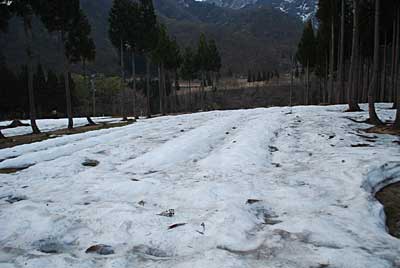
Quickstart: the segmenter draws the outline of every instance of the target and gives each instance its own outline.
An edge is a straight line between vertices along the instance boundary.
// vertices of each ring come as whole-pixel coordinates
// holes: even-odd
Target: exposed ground
[[[379,268],[400,267],[400,241],[386,231],[383,207],[374,197],[375,193],[388,184],[400,181],[400,154],[398,136],[363,132],[371,126],[350,121],[348,117],[358,121],[366,120],[368,113],[343,113],[345,106],[327,106],[221,111],[155,118],[122,127],[88,132],[0,150],[0,169],[15,169],[0,176],[0,267],[194,267],[203,268],[238,267],[260,267],[309,268],[313,267],[358,268],[372,267]],[[387,120],[394,120],[394,110],[379,109],[379,114]]]
[[[390,234],[400,239],[400,183],[394,183],[384,188],[378,192],[376,196],[379,201],[384,205],[384,209],[386,217],[387,226]]]

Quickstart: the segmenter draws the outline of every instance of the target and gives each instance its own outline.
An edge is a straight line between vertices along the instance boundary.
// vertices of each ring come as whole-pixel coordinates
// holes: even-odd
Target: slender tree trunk
[[[201,96],[201,110],[204,111],[205,101],[205,74],[203,70],[201,73],[201,94],[200,92]]]
[[[37,125],[36,120],[37,115],[36,114],[35,96],[34,92],[33,77],[33,59],[32,44],[33,38],[32,31],[31,27],[32,27],[32,15],[25,15],[23,21],[24,19],[24,26],[26,38],[27,65],[28,81],[29,106],[30,108],[30,121],[33,133],[36,134],[41,133]]]
[[[396,108],[398,103],[397,102],[399,96],[399,92],[397,91],[398,87],[399,66],[399,61],[400,41],[400,11],[398,7],[397,16],[396,36],[397,43],[396,41],[395,61],[395,67],[393,92],[393,107],[391,108]]]
[[[370,118],[369,119],[372,124],[377,125],[382,125],[383,123],[379,118],[376,112],[375,107],[375,102],[377,90],[379,85],[378,84],[379,69],[380,57],[379,53],[380,51],[380,42],[379,44],[380,36],[380,0],[375,0],[375,13],[374,46],[374,52],[373,75],[372,82],[368,91],[368,100],[369,114]]]
[[[383,68],[382,73],[383,77],[382,82],[382,87],[380,97],[380,101],[384,102],[386,99],[386,92],[387,74],[387,36],[387,32],[385,32],[385,37],[383,61]]]
[[[306,77],[306,93],[305,104],[308,105],[309,105],[309,80],[310,82],[309,75],[309,61],[307,61]]]
[[[125,108],[125,75],[124,56],[124,44],[122,38],[120,41],[120,58],[121,76],[121,91],[120,95],[121,101],[120,99],[121,105],[121,113],[123,118],[121,119],[124,121],[128,121]]]
[[[193,112],[191,111],[193,111],[193,107],[192,94],[191,81],[189,78],[189,111]]]
[[[164,111],[163,115],[165,115],[167,114],[166,103],[167,98],[166,85],[166,72],[164,64],[161,65],[162,77],[162,94],[164,106]]]
[[[359,0],[353,0],[353,34],[352,49],[351,62],[349,78],[349,86],[348,95],[348,103],[349,107],[348,111],[359,111],[361,110],[356,100],[355,93],[355,83],[356,77],[357,59],[359,52]]]
[[[339,104],[344,102],[344,95],[343,97],[344,91],[344,86],[345,88],[344,81],[344,58],[345,52],[344,48],[345,30],[345,0],[341,0],[341,17],[340,38],[340,46],[338,68],[338,75],[339,89],[338,96],[337,100]]]
[[[162,78],[162,71],[161,64],[162,63],[158,64],[158,68],[159,84],[159,104],[160,114],[163,115],[164,115],[164,111],[163,98],[164,94],[163,93],[163,88],[162,83],[163,85]]]
[[[132,81],[133,99],[133,116],[135,120],[137,115],[136,110],[136,104],[137,100],[136,89],[137,85],[136,84],[136,66],[135,55],[135,51],[133,48],[131,52],[132,62]]]
[[[396,101],[393,99],[395,82],[395,73],[396,59],[397,53],[398,53],[396,49],[397,39],[397,22],[398,12],[397,12],[395,17],[393,20],[393,26],[392,45],[392,53],[391,72],[390,76],[391,78],[391,82],[389,92],[389,101],[394,101],[392,102]]]
[[[82,62],[83,67],[84,79],[84,84],[89,93],[90,92],[89,87],[89,83],[87,79],[86,62],[84,59]],[[86,108],[86,118],[88,122],[89,125],[96,125],[94,121],[91,119],[90,114],[90,97],[88,103],[88,104]]]
[[[290,108],[292,106],[292,102],[293,88],[293,63],[294,59],[293,61],[293,55],[291,58],[290,75],[291,76],[290,80],[291,78],[290,85],[289,100],[289,104]]]
[[[150,56],[147,52],[146,57],[146,108],[147,118],[151,118],[151,113],[150,96],[150,60]]]
[[[329,84],[329,101],[328,99],[329,104],[333,104],[334,86],[334,67],[335,61],[334,63],[335,57],[334,59],[335,53],[335,32],[334,15],[332,12],[331,21],[331,41],[330,68],[329,72],[330,77]]]
[[[72,105],[69,76],[69,69],[70,65],[69,60],[67,57],[65,49],[65,41],[66,43],[65,37],[65,33],[61,32],[62,47],[62,51],[64,62],[64,81],[66,96],[66,103],[68,122],[68,129],[73,129],[73,122]]]

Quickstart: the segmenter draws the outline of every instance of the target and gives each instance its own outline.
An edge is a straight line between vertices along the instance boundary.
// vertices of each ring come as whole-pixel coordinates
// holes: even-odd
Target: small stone
[[[276,152],[280,150],[276,147],[274,146],[269,146],[270,153],[271,152]]]
[[[44,252],[42,253],[54,254],[59,253],[60,248],[59,244],[53,242],[47,243],[46,243],[40,246],[39,251]]]
[[[86,253],[96,253],[100,255],[110,255],[115,253],[112,247],[108,245],[100,244],[96,245],[94,245],[88,248],[85,252]]]
[[[11,204],[19,202],[25,200],[27,200],[27,197],[25,196],[12,196],[8,197],[5,201]]]
[[[186,225],[186,223],[179,223],[171,225],[168,227],[168,230],[176,228],[182,226]]]
[[[145,201],[142,200],[138,202],[139,205],[144,206],[145,205]]]
[[[257,199],[248,199],[246,202],[246,204],[253,204],[259,202],[261,202],[261,200]]]
[[[174,209],[169,209],[165,211],[158,214],[156,215],[167,217],[173,217],[175,213]]]
[[[97,167],[95,166],[99,165],[99,161],[95,160],[88,159],[86,160],[82,163],[83,166],[90,167]]]

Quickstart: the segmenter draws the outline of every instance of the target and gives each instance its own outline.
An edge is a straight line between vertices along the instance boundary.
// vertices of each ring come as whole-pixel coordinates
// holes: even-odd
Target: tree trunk
[[[151,118],[151,114],[150,97],[150,55],[148,54],[146,54],[146,108],[147,118]]]
[[[121,90],[120,94],[121,110],[122,117],[122,121],[128,121],[125,109],[125,76],[124,57],[124,46],[122,38],[120,41],[120,58],[121,76],[121,86],[120,90]]]
[[[135,52],[133,48],[131,52],[132,60],[132,81],[133,99],[133,116],[135,120],[136,118],[136,83],[136,69]]]
[[[393,91],[393,108],[396,108],[398,103],[397,102],[399,96],[399,92],[397,91],[398,87],[399,66],[399,61],[400,41],[400,11],[398,8],[397,15],[396,37],[397,42],[396,43],[395,62],[394,84]]]
[[[205,107],[204,107],[205,105],[204,101],[205,103],[205,74],[203,70],[201,73],[201,93],[200,91],[201,97],[201,110],[204,111]]]
[[[161,64],[162,63],[158,64],[158,72],[159,82],[158,80],[159,88],[159,104],[160,114],[163,115],[164,115],[164,108],[163,101],[164,93],[163,95],[162,76],[162,71]]]
[[[71,95],[69,79],[69,60],[67,57],[65,49],[65,41],[66,43],[65,37],[65,33],[61,31],[62,48],[64,63],[64,73],[63,71],[64,77],[64,81],[66,96],[66,103],[68,122],[68,129],[73,129],[73,123],[72,104]]]
[[[89,85],[89,83],[87,79],[86,65],[86,61],[84,59],[82,63],[83,67],[84,79],[84,84],[89,93],[90,92]],[[88,122],[89,125],[96,125],[94,121],[91,119],[90,114],[90,97],[88,103],[88,104],[86,108],[86,118]]]
[[[309,105],[309,80],[310,82],[309,75],[309,61],[307,61],[306,74],[306,89],[305,104],[308,105]]]
[[[192,94],[191,81],[189,78],[189,111],[192,112],[193,110]]]
[[[290,85],[289,100],[289,106],[292,107],[292,103],[293,87],[293,61],[294,61],[292,56],[291,59],[290,74],[291,78]]]
[[[369,88],[368,93],[368,100],[369,114],[370,118],[369,119],[372,124],[377,125],[382,125],[383,123],[379,118],[376,112],[375,107],[375,102],[377,90],[379,85],[378,84],[379,69],[380,57],[379,53],[380,51],[380,42],[379,44],[380,36],[380,28],[379,30],[380,22],[380,0],[375,0],[375,13],[374,46],[373,74],[372,82]]]
[[[338,96],[337,100],[339,104],[344,102],[344,86],[345,88],[344,81],[344,58],[345,52],[344,48],[345,28],[345,0],[341,0],[341,17],[340,38],[340,47],[338,67],[338,75],[339,89]]]
[[[393,100],[394,93],[395,79],[395,75],[396,57],[398,52],[397,52],[396,48],[396,44],[398,41],[396,40],[397,36],[397,22],[398,12],[396,12],[396,15],[393,20],[393,26],[392,43],[392,47],[391,45],[392,51],[392,55],[391,70],[390,77],[391,77],[389,93],[389,101],[391,101],[395,102],[394,98]]]
[[[36,111],[35,98],[33,80],[33,62],[32,41],[33,37],[32,36],[32,19],[31,15],[25,15],[23,21],[24,19],[24,27],[26,38],[27,65],[28,81],[29,106],[30,108],[30,121],[33,133],[36,134],[41,133],[37,125],[36,120],[37,114],[36,116]]]
[[[348,99],[348,103],[349,107],[348,111],[360,111],[361,109],[356,101],[355,86],[356,77],[357,59],[359,52],[359,0],[353,0],[353,34],[351,62],[349,78],[349,82]]]
[[[161,67],[162,75],[162,95],[164,102],[163,100],[164,104],[164,114],[162,115],[166,115],[167,114],[166,103],[167,97],[166,93],[167,95],[166,88],[166,72],[164,64],[163,63]]]
[[[380,101],[384,102],[386,99],[386,92],[387,74],[387,36],[387,32],[385,32],[385,41],[384,45],[383,62],[383,69],[382,74],[383,78],[381,92],[380,97]]]
[[[333,104],[334,86],[334,67],[335,61],[334,63],[335,49],[335,35],[334,14],[332,14],[331,19],[331,42],[330,67],[329,76],[330,74],[329,87],[329,98],[328,100],[329,104]]]

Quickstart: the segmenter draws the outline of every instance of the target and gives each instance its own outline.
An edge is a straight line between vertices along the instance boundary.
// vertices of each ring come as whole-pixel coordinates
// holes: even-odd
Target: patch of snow
[[[355,123],[346,117],[362,120],[368,117],[367,112],[355,113],[343,113],[345,106],[307,106],[230,111],[217,111],[187,115],[154,118],[126,126],[61,137],[37,143],[0,150],[0,168],[33,165],[15,174],[0,174],[0,267],[189,267],[278,267],[293,268],[301,267],[390,268],[400,262],[400,241],[386,233],[382,207],[373,196],[375,191],[388,183],[400,180],[400,151],[394,143],[399,138],[388,135],[365,134],[359,130],[369,125]],[[109,245],[115,253],[105,256],[84,253],[89,248],[98,244]],[[389,105],[379,104],[378,114],[383,118],[393,120],[395,111],[387,109]],[[88,159],[95,160],[99,163],[96,167],[86,167],[81,164]],[[164,217],[157,214],[174,209],[173,217]],[[25,198],[11,204],[5,199],[20,196]],[[355,145],[368,143],[370,147],[351,147]],[[183,223],[175,228],[168,229],[171,225]],[[249,204],[248,199],[258,200]]]

